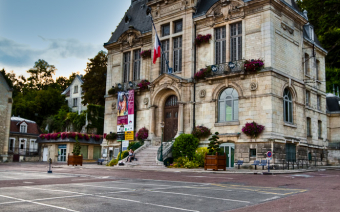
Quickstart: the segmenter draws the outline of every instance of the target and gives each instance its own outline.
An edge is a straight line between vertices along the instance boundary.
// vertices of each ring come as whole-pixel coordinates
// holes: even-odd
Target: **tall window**
[[[311,131],[311,118],[307,117],[307,136],[312,136]]]
[[[319,70],[320,66],[319,68],[320,65],[320,61],[318,60],[316,60],[316,80],[319,80],[320,79],[319,74]]]
[[[321,96],[319,95],[317,95],[317,109],[320,110],[321,110]]]
[[[306,90],[306,105],[309,106],[310,106],[310,91]]]
[[[130,69],[130,52],[127,52],[123,54],[123,72],[124,76],[123,77],[123,81],[124,83],[129,81]]]
[[[161,26],[162,32],[162,36],[166,36],[170,35],[170,24],[166,24]]]
[[[226,27],[215,28],[215,62],[216,64],[225,63],[226,61]]]
[[[289,161],[294,161],[295,163],[296,159],[296,146],[294,144],[286,143],[286,160]]]
[[[231,24],[230,27],[230,39],[231,53],[230,51],[231,57],[231,61],[241,60],[242,58],[242,24],[240,21],[239,23]]]
[[[166,62],[167,61],[169,60],[169,40],[165,40],[160,43],[162,43],[162,47],[163,53],[161,56],[161,73],[159,74],[167,73],[168,71],[167,65]]]
[[[78,99],[77,98],[73,98],[73,107],[77,107],[78,106],[77,101]]]
[[[136,81],[134,80],[139,80],[140,78],[140,72],[141,58],[140,54],[141,50],[139,49],[140,50],[135,50],[134,53],[134,57],[133,72],[133,80]]]
[[[182,68],[182,37],[177,37],[173,39],[173,46],[174,44],[173,51],[173,56],[174,72],[181,72]]]
[[[11,138],[9,144],[9,151],[14,151],[15,141],[15,140]]]
[[[318,138],[322,138],[322,121],[318,121]]]
[[[293,110],[292,101],[292,97],[291,93],[287,87],[284,91],[283,101],[284,105],[283,104],[284,112],[284,121],[288,123],[293,123]]]
[[[182,31],[182,27],[183,25],[182,20],[177,20],[179,21],[175,21],[174,24],[174,33],[177,33]]]
[[[309,56],[306,52],[305,54],[304,61],[304,70],[306,75],[310,75],[309,68]]]
[[[74,93],[78,93],[78,86],[74,86]]]
[[[238,93],[235,89],[231,88],[226,88],[220,95],[218,105],[218,122],[224,122],[233,121],[237,121],[238,119],[238,107],[239,109],[238,100]]]

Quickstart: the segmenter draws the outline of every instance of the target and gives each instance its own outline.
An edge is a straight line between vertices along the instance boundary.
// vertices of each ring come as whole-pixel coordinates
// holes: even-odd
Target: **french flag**
[[[155,35],[154,53],[153,56],[153,64],[155,64],[157,59],[157,58],[161,57],[161,44],[158,37],[157,32]]]

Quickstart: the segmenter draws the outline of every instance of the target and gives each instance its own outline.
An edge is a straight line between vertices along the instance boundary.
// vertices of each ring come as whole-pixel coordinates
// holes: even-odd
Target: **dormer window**
[[[74,86],[74,93],[78,93],[78,86]]]
[[[20,133],[27,133],[27,124],[26,123],[22,123],[20,126]]]
[[[310,26],[310,39],[314,41],[314,31],[312,26]]]

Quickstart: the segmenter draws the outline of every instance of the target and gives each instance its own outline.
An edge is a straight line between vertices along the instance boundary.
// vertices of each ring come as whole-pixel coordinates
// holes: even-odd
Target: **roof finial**
[[[307,10],[304,10],[303,13],[307,20],[308,20],[308,14]]]

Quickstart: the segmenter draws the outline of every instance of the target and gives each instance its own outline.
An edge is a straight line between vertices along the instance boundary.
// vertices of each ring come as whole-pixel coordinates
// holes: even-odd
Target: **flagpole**
[[[169,66],[169,62],[165,56],[165,55],[163,51],[162,44],[159,40],[159,39],[156,28],[155,27],[152,16],[151,11],[150,14],[149,13],[151,19],[154,30],[156,34],[156,38],[157,38],[160,44],[161,52],[161,53],[164,58],[165,59],[168,71],[168,73],[172,73],[172,72]]]

